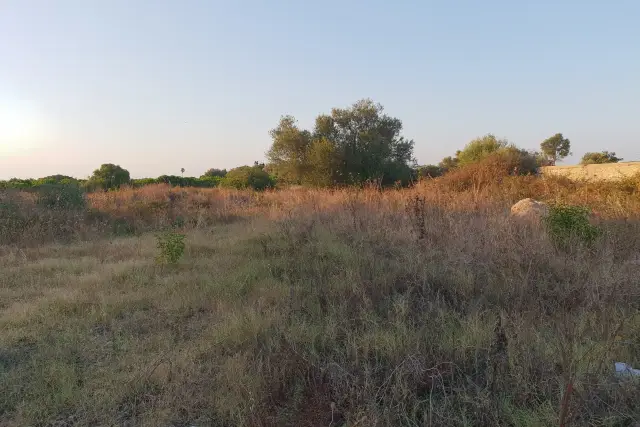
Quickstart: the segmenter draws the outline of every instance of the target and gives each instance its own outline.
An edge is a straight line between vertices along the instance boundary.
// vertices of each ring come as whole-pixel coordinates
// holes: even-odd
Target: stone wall
[[[610,181],[638,174],[640,174],[640,162],[621,162],[619,163],[597,164],[565,166],[548,166],[540,168],[540,173],[547,176],[554,175],[560,175],[571,179],[606,180]]]

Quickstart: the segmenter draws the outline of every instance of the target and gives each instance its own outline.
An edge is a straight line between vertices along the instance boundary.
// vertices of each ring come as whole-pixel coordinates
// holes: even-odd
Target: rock
[[[519,201],[511,207],[511,216],[520,219],[539,221],[548,214],[548,206],[545,202],[540,202],[530,198],[526,198]]]

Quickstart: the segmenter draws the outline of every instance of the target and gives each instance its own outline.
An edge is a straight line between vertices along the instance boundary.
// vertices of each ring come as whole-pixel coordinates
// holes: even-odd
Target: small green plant
[[[159,251],[159,255],[157,256],[156,261],[161,264],[176,264],[183,256],[185,248],[185,242],[184,244],[185,235],[173,232],[174,231],[168,231],[163,233],[156,235],[157,241],[157,247]]]
[[[557,245],[563,248],[567,248],[572,243],[577,243],[592,244],[601,233],[600,227],[593,225],[589,222],[589,209],[581,206],[574,206],[559,204],[550,206],[549,212],[545,219],[546,226],[551,237]]]

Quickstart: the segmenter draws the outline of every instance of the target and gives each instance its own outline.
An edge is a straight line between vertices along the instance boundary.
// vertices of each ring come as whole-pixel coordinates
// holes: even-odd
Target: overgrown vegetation
[[[615,182],[582,182],[536,175],[537,167],[568,155],[569,141],[559,133],[542,144],[543,153],[528,152],[492,135],[479,138],[439,164],[419,168],[412,162],[412,141],[400,137],[401,123],[368,100],[318,117],[313,131],[302,130],[287,116],[274,131],[269,163],[224,170],[211,169],[199,178],[165,175],[155,179],[131,180],[129,172],[117,165],[102,165],[87,182],[60,175],[34,180],[9,180],[0,189],[0,330],[0,426],[142,425],[285,426],[595,425],[628,426],[640,423],[640,382],[614,376],[613,363],[618,360],[640,368],[640,311],[637,279],[640,275],[640,175]],[[507,214],[513,203],[528,196],[551,204],[549,214],[542,223],[516,221]],[[295,188],[273,191],[291,184],[329,189]]]
[[[640,367],[640,309],[636,302],[640,236],[640,187],[630,184],[584,183],[509,174],[512,165],[490,156],[481,162],[406,190],[353,189],[262,192],[174,187],[164,184],[88,194],[84,210],[39,202],[36,192],[4,192],[0,199],[0,329],[0,423],[11,425],[298,425],[457,425],[559,425],[561,415],[572,425],[632,425],[640,419],[636,401],[640,383],[618,379],[612,374],[614,360]],[[527,197],[590,207],[601,233],[589,244],[562,251],[548,227],[515,223],[504,213],[512,202]],[[571,235],[584,235],[583,211],[562,208],[552,221]],[[178,264],[165,269],[154,261],[160,251],[164,261]],[[175,228],[158,241],[151,233]],[[113,234],[115,220],[126,233]],[[486,172],[498,163],[502,172]],[[456,176],[468,184],[453,185]]]

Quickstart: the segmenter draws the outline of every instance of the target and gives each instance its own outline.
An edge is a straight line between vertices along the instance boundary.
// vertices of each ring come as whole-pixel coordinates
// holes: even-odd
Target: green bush
[[[38,196],[38,204],[50,209],[59,209],[80,210],[86,208],[86,202],[85,193],[79,185],[75,184],[43,184],[36,187],[36,189]]]
[[[159,251],[159,255],[157,256],[156,261],[161,264],[176,264],[183,256],[185,248],[185,242],[184,244],[185,235],[171,231],[167,231],[156,235],[157,243],[157,247]]]
[[[548,215],[546,216],[545,221],[549,234],[554,242],[559,246],[566,249],[571,243],[579,243],[590,244],[594,242],[596,238],[600,236],[601,230],[597,226],[593,225],[589,222],[589,209],[581,206],[573,206],[558,204],[550,206]]]
[[[482,137],[477,138],[470,142],[461,150],[456,153],[457,164],[461,166],[479,162],[492,154],[500,151],[510,146],[507,140],[499,139],[492,134],[488,134]]]
[[[186,177],[171,175],[163,175],[156,178],[144,178],[131,180],[131,185],[136,188],[140,188],[147,185],[158,184],[167,184],[176,187],[214,188],[218,186],[222,178],[215,176],[203,176],[199,178],[191,177]]]
[[[221,182],[222,186],[240,189],[251,189],[259,191],[274,187],[275,185],[275,179],[267,173],[260,165],[255,165],[253,166],[244,166],[233,169],[228,172]]]
[[[23,179],[13,178],[7,181],[0,181],[0,189],[27,189],[31,188],[34,184],[34,179]]]

